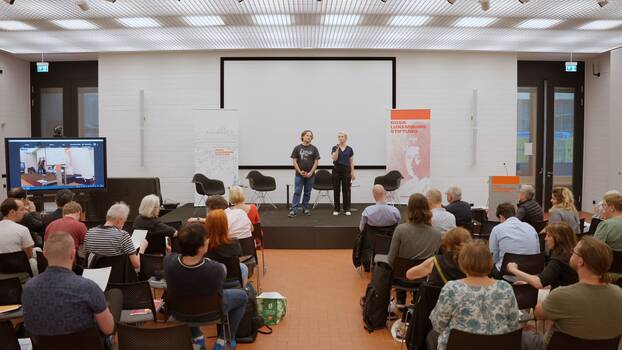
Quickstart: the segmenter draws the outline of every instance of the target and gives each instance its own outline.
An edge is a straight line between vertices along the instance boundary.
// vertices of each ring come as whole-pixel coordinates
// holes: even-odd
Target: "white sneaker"
[[[335,211],[333,211],[332,215],[336,216],[340,213],[339,212]]]
[[[350,211],[346,211],[345,214],[346,216],[350,216],[351,214],[351,212]]]

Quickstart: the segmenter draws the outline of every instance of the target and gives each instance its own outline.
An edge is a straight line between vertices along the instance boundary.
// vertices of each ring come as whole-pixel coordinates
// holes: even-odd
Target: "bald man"
[[[32,279],[25,285],[22,297],[24,316],[24,324],[29,334],[36,336],[46,336],[75,333],[96,326],[103,336],[101,342],[106,343],[106,336],[113,334],[115,322],[103,292],[95,282],[77,275],[72,270],[76,255],[75,243],[71,235],[61,231],[51,234],[45,243],[43,253],[48,261],[48,266],[45,271]],[[111,304],[121,306],[118,299],[122,297],[119,290],[115,290],[109,297]]]
[[[375,204],[365,208],[362,214],[359,228],[362,232],[366,224],[370,226],[380,227],[396,225],[400,222],[401,218],[399,210],[393,206],[386,204],[386,194],[384,188],[378,184],[373,186],[372,192],[375,202]]]

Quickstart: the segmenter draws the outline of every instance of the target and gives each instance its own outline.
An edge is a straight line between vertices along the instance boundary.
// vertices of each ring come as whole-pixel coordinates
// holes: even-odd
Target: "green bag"
[[[258,314],[264,321],[264,325],[276,325],[285,317],[287,304],[287,300],[284,296],[277,292],[262,292],[257,298],[257,310]]]

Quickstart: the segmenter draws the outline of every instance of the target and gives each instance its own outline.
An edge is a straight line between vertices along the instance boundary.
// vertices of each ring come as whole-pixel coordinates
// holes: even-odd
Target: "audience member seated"
[[[461,188],[454,186],[448,189],[446,194],[447,200],[449,204],[445,207],[447,211],[454,215],[456,221],[456,225],[462,227],[469,229],[472,227],[472,217],[471,208],[470,204],[466,202],[461,200],[462,196]]]
[[[545,229],[546,233],[545,242],[548,254],[548,262],[544,270],[538,275],[532,275],[521,271],[516,263],[508,263],[507,268],[508,272],[514,274],[518,279],[528,283],[535,288],[540,289],[550,285],[552,289],[561,286],[565,286],[573,284],[578,281],[578,277],[576,273],[569,265],[569,261],[572,254],[572,250],[576,244],[576,236],[571,227],[564,223],[549,224]]]
[[[167,293],[180,297],[207,297],[217,292],[222,293],[225,310],[228,313],[231,333],[236,335],[238,326],[245,312],[247,300],[247,293],[241,289],[229,289],[223,290],[223,285],[226,274],[225,266],[204,256],[208,251],[208,234],[205,225],[198,223],[191,223],[184,226],[180,231],[178,239],[181,254],[173,253],[164,258],[164,272],[167,283]],[[200,328],[192,327],[193,342],[204,350],[205,340]],[[207,315],[199,319],[187,319],[173,313],[176,320],[183,322],[197,322],[215,320],[214,315]],[[221,327],[213,350],[222,350],[225,344]],[[235,348],[237,344],[235,340],[231,340],[230,347]]]
[[[74,195],[72,191],[64,189],[57,192],[55,196],[55,202],[58,208],[54,211],[49,213],[45,213],[42,217],[43,225],[44,223],[45,228],[53,221],[63,217],[63,209],[64,205],[73,200]]]
[[[229,208],[229,205],[225,199],[221,196],[211,196],[207,199],[206,206],[207,204],[208,213],[213,210],[221,209],[224,210],[227,216],[229,233],[229,238],[244,239],[242,238],[252,237],[253,226],[247,214],[244,210],[235,208],[233,209]],[[205,218],[194,218],[190,217],[187,222],[200,222],[205,223]]]
[[[72,269],[76,254],[74,238],[69,234],[64,232],[56,232],[49,236],[45,244],[43,253],[48,262],[48,267],[44,272],[27,282],[23,290],[22,301],[23,305],[25,330],[32,336],[48,336],[69,334],[82,331],[96,326],[102,335],[102,341],[106,342],[106,336],[113,334],[115,322],[113,314],[120,315],[122,304],[122,293],[118,290],[113,290],[108,293],[109,309],[104,294],[96,283],[73,273]]]
[[[557,187],[553,189],[551,201],[552,207],[549,212],[549,218],[548,222],[551,223],[565,222],[571,227],[576,234],[581,234],[580,229],[580,222],[578,213],[574,201],[574,197],[571,191],[565,187]]]
[[[605,219],[602,214],[603,214],[604,206],[604,200],[600,200],[594,207],[594,213],[592,217],[597,219],[604,220],[606,220]],[[606,192],[603,196],[603,197],[610,194],[619,194],[621,193],[617,190],[611,190]]]
[[[616,285],[609,284],[603,279],[612,262],[612,253],[610,248],[602,242],[590,236],[581,239],[574,248],[570,260],[570,266],[577,272],[579,282],[569,286],[556,288],[540,303],[535,308],[536,319],[553,321],[554,323],[544,337],[534,332],[524,332],[523,337],[523,349],[545,349],[553,333],[559,331],[575,337],[586,339],[610,339],[622,335],[622,289]]]
[[[225,258],[235,257],[240,258],[242,255],[242,250],[238,240],[229,236],[228,231],[227,215],[223,210],[218,209],[210,211],[208,214],[205,225],[207,229],[209,239],[207,257],[214,260],[219,261]],[[248,269],[246,265],[240,262],[240,266],[243,282],[245,284],[248,277]]]
[[[436,189],[430,189],[426,194],[427,199],[432,212],[432,226],[440,232],[442,236],[447,232],[452,229],[456,227],[456,219],[454,215],[442,207],[442,195],[440,191]]]
[[[146,230],[148,231],[146,240],[149,242],[152,238],[164,240],[164,237],[173,237],[177,235],[177,230],[174,228],[160,221],[158,217],[160,212],[160,198],[157,196],[152,194],[144,197],[141,201],[139,208],[139,215],[134,220],[133,225],[133,229]],[[148,246],[145,252],[149,254],[158,253],[151,250],[149,246]],[[155,243],[152,247],[156,247]]]
[[[34,245],[31,235],[27,227],[19,224],[25,214],[25,209],[22,201],[11,198],[6,198],[0,206],[0,210],[3,214],[3,218],[0,222],[0,254],[17,252],[23,250],[28,258],[34,275],[38,272],[35,256],[33,251]]]
[[[400,211],[397,208],[386,203],[386,193],[382,185],[377,184],[373,186],[372,192],[375,202],[375,204],[365,208],[362,213],[359,228],[362,232],[366,224],[370,226],[381,227],[397,225],[401,219]]]
[[[456,329],[464,332],[487,335],[505,334],[519,329],[519,312],[516,299],[511,285],[504,281],[489,278],[493,263],[491,254],[483,240],[471,240],[464,244],[458,257],[458,263],[461,270],[466,274],[466,278],[447,282],[442,289],[437,303],[430,316],[433,329],[428,335],[428,349],[445,349],[451,329]]]
[[[535,189],[530,185],[521,185],[519,192],[519,202],[517,206],[517,213],[516,217],[520,220],[527,223],[531,225],[535,228],[540,223],[544,222],[544,212],[542,207],[533,199],[535,196]]]
[[[448,231],[442,238],[442,246],[443,253],[427,259],[422,263],[408,270],[405,276],[409,279],[414,280],[426,277],[428,285],[439,287],[443,287],[448,281],[461,279],[466,277],[458,265],[458,257],[464,243],[471,239],[470,233],[465,228],[455,228]]]
[[[431,226],[431,221],[432,215],[426,197],[421,194],[418,193],[410,195],[407,207],[407,221],[397,226],[392,236],[387,259],[388,263],[392,264],[396,257],[411,259],[426,259],[437,254],[440,246],[441,238],[440,232]],[[406,300],[406,293],[398,289],[397,296],[397,305],[404,305]],[[383,260],[379,254],[377,260]]]
[[[41,247],[43,243],[44,226],[40,214],[36,212],[36,208],[33,202],[28,199],[27,191],[20,187],[16,187],[8,191],[7,197],[21,200],[25,208],[25,214],[22,220],[18,223],[28,228],[29,231],[33,240],[37,246]]]
[[[87,228],[85,224],[79,221],[82,214],[82,209],[80,204],[74,201],[71,201],[63,206],[63,217],[52,222],[47,227],[45,233],[44,240],[47,241],[51,234],[61,231],[70,234],[73,239],[78,256],[81,258],[85,257],[84,252],[80,253],[81,247],[84,243],[87,232]]]
[[[601,240],[611,247],[612,250],[617,251],[622,251],[622,195],[618,194],[609,194],[604,196],[601,214],[604,221],[600,222],[594,235],[594,238]]]
[[[135,269],[140,269],[140,260],[135,247],[130,236],[123,228],[128,216],[130,209],[125,203],[121,202],[111,206],[106,215],[106,222],[102,225],[94,227],[88,230],[85,240],[85,251],[88,259],[90,254],[94,254],[107,257],[123,255],[127,255]],[[140,252],[144,252],[147,245],[146,239],[142,241],[140,248]]]
[[[493,228],[489,240],[489,246],[493,256],[494,267],[493,270],[493,276],[500,277],[499,274],[505,253],[510,253],[526,255],[536,254],[540,253],[540,246],[538,234],[532,226],[515,218],[516,213],[514,205],[506,202],[499,205],[496,210],[496,215],[501,222]]]
[[[245,204],[245,197],[243,189],[239,186],[231,186],[229,189],[229,202],[231,205],[231,209],[239,209],[244,211],[253,225],[260,222],[260,218],[258,210],[255,204]]]

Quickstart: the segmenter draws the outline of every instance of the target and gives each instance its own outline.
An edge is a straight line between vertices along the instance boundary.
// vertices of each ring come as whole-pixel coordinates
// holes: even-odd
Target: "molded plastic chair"
[[[586,349],[595,350],[617,350],[620,340],[620,336],[611,339],[599,340],[590,340],[579,338],[557,331],[553,333],[546,350],[582,350]]]
[[[261,223],[257,223],[253,225],[254,227],[252,233],[254,239],[260,242],[261,247],[262,263],[262,271],[264,276],[267,271],[265,263],[265,259],[264,250],[265,249],[263,237],[263,233]]]
[[[409,269],[422,263],[426,260],[424,259],[409,259],[398,257],[396,257],[392,265],[392,288],[399,290],[408,291],[412,291],[418,288],[421,284],[425,282],[426,278],[415,280],[410,280],[406,278],[406,273]]]
[[[225,311],[221,293],[216,293],[203,297],[194,297],[182,296],[178,297],[172,294],[167,292],[164,297],[166,306],[166,311],[168,315],[172,315],[169,320],[182,323],[192,327],[202,327],[207,325],[220,324],[224,327],[223,332],[224,340],[227,342],[231,337],[231,331],[229,327],[229,322],[228,315]]]
[[[269,196],[269,192],[276,191],[276,182],[274,177],[266,176],[260,173],[259,171],[253,170],[248,173],[246,178],[249,180],[249,184],[250,188],[254,191],[253,197],[251,199],[250,203],[256,203],[258,208],[259,208],[261,203],[263,203],[270,203],[274,208],[278,208],[277,207]],[[256,200],[261,200],[261,202],[256,202]]]
[[[118,336],[118,342],[119,350],[147,349],[154,350],[193,350],[193,345],[191,339],[192,338],[190,329],[186,324],[157,328],[145,328],[121,324],[117,324]]]
[[[545,258],[544,253],[541,253],[529,255],[525,255],[509,253],[505,253],[502,263],[501,270],[500,269],[501,275],[505,275],[510,274],[507,270],[507,263],[513,262],[517,264],[520,270],[529,274],[536,275],[540,273],[544,269],[545,263]]]
[[[609,272],[614,273],[622,273],[622,252],[618,251],[613,251],[613,257],[612,264],[609,270]]]
[[[387,198],[395,205],[399,205],[400,203],[398,192],[401,184],[402,175],[398,170],[393,170],[384,175],[376,177],[374,181],[374,185],[378,184],[382,185],[385,190]]]
[[[328,203],[334,204],[330,195],[330,191],[333,191],[333,185],[332,174],[328,171],[323,169],[319,170],[315,173],[315,181],[313,187],[314,190],[318,191],[316,198],[314,202],[313,208],[315,208],[321,198],[325,198],[330,202]]]
[[[22,287],[20,279],[16,277],[8,279],[0,280],[0,305],[7,305],[22,304],[21,298],[22,294]],[[8,320],[23,317],[23,308],[10,312],[0,314],[0,320]],[[0,348],[1,350],[1,343]]]
[[[202,199],[205,203],[205,199],[209,196],[214,195],[225,195],[225,189],[224,184],[221,180],[210,179],[204,175],[199,173],[195,173],[193,177],[191,182],[195,184],[195,189],[196,193],[202,196],[198,203],[199,206]]]
[[[121,283],[117,284],[113,283],[109,283],[107,289],[119,289],[123,294],[123,304],[120,323],[136,323],[150,321],[156,321],[156,311],[150,286],[147,281],[139,281],[141,282],[127,283]],[[141,309],[149,309],[152,315],[146,314],[131,315],[132,310],[138,310]]]
[[[108,283],[129,283],[138,281],[138,277],[129,259],[128,255],[121,255],[109,257],[99,256],[101,255],[92,254],[94,255],[90,261],[87,268],[95,268],[112,267]]]
[[[518,306],[520,310],[530,309],[535,307],[537,303],[538,293],[538,289],[535,288],[528,284],[515,285],[513,284],[512,286]]]
[[[493,228],[501,222],[493,221],[485,221],[481,223],[481,227],[479,232],[478,233],[474,233],[472,234],[473,238],[485,240],[487,241],[489,238]]]
[[[252,275],[252,273],[256,267],[258,272],[257,275],[257,289],[261,291],[260,284],[260,277],[258,259],[255,243],[255,237],[247,237],[249,238],[240,239],[238,240],[240,244],[242,251],[242,256],[253,256],[247,260],[243,261],[242,262],[249,266],[249,279]]]
[[[499,335],[485,335],[469,333],[454,329],[452,329],[449,336],[446,350],[470,350],[474,349],[483,350],[497,350],[501,349],[506,350],[521,350],[521,339],[522,329],[519,329],[513,332]]]
[[[38,350],[56,350],[60,349],[67,350],[81,350],[85,349],[94,350],[104,350],[103,344],[98,330],[94,327],[82,331],[70,334],[50,336],[36,336],[33,340],[33,345],[37,344],[34,348]]]
[[[24,251],[0,254],[0,274],[7,275],[3,278],[10,277],[18,277],[23,280],[33,276],[33,272],[30,265],[28,257]]]
[[[0,350],[20,350],[20,346],[13,326],[10,320],[0,321],[0,339],[3,339],[0,343]]]
[[[240,265],[240,261],[238,257],[231,257],[225,258],[219,257],[221,258],[213,259],[225,265],[227,270],[227,274],[224,283],[223,288],[227,289],[234,288],[243,288],[243,281],[241,273]]]
[[[592,218],[590,224],[589,231],[585,234],[590,235],[594,235],[596,231],[598,226],[603,220],[596,218]]]
[[[140,254],[140,279],[148,281],[151,288],[155,288],[166,289],[166,281],[162,278],[164,278],[164,271],[163,262],[164,256],[158,255],[144,254]]]

